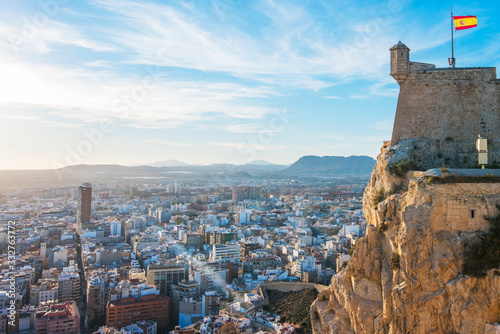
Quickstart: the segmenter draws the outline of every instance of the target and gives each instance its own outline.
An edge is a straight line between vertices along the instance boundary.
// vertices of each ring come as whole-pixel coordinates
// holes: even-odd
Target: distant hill
[[[275,166],[276,164],[263,160],[254,160],[250,162],[245,165],[253,165],[270,166]]]
[[[252,175],[245,171],[241,171],[233,174],[228,175],[233,178],[252,178]]]
[[[177,179],[181,178],[186,180],[194,178],[214,176],[227,178],[244,179],[279,173],[289,166],[279,165],[265,165],[249,164],[245,165],[219,164],[204,166],[185,165],[181,166],[151,166],[147,165],[133,166],[111,165],[81,165],[69,166],[57,169],[35,170],[0,170],[0,188],[28,188],[50,186],[74,186],[83,182],[100,183],[132,183],[147,180],[153,182]]]
[[[317,156],[304,156],[287,168],[282,173],[290,175],[337,175],[341,176],[356,175],[367,175],[371,173],[375,165],[375,159],[367,156],[352,156],[348,157],[334,156],[325,156],[321,157]]]
[[[158,161],[151,163],[145,163],[133,164],[129,166],[131,167],[143,166],[158,167],[185,167],[190,166],[190,165],[181,161],[173,159],[168,159],[170,160]]]
[[[215,164],[203,166],[190,165],[174,160],[170,160],[154,163],[159,165],[164,163],[171,166],[152,166],[148,165],[134,166],[110,165],[74,165],[57,169],[37,170],[0,170],[0,188],[59,186],[77,185],[83,182],[114,183],[132,183],[146,180],[150,182],[170,180],[182,178],[186,180],[199,177],[209,177],[243,179],[269,177],[322,176],[364,176],[370,174],[375,163],[374,159],[364,156],[339,157],[331,156],[320,157],[314,156],[304,156],[290,166],[273,164],[262,161],[253,161],[245,165],[223,164]]]
[[[183,167],[190,166],[189,164],[182,162],[178,160],[170,159],[171,160],[162,161],[158,161],[151,164],[147,164],[148,166],[157,167]]]
[[[157,161],[153,163],[148,163],[134,164],[130,167],[142,166],[161,167],[189,167],[191,166],[198,167],[225,166],[230,164],[217,163],[208,165],[199,164],[195,164],[191,165],[178,160],[172,159],[162,161]],[[279,166],[285,168],[288,166],[284,165],[280,165],[263,160],[254,160],[242,165],[236,165],[239,166]]]

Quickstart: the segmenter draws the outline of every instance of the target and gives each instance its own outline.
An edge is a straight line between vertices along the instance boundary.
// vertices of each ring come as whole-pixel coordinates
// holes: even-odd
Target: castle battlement
[[[470,80],[493,81],[497,80],[496,67],[465,67],[463,68],[439,68],[417,69],[413,71],[410,70],[410,75],[415,74],[414,79],[421,79],[425,77],[425,79],[436,80]]]
[[[475,67],[453,68],[438,68],[433,64],[410,61],[410,49],[400,41],[390,49],[391,55],[391,74],[401,86],[407,79],[423,79],[422,75],[424,75],[425,79],[436,80],[477,80],[488,81],[497,80],[496,69],[495,67]]]
[[[446,166],[458,168],[468,168],[477,166],[477,150],[475,145],[478,135],[489,140],[489,162],[500,164],[500,86],[495,67],[437,68],[431,64],[410,61],[410,49],[400,41],[390,49],[391,57],[391,74],[400,85],[400,89],[391,143],[405,148],[423,168],[432,168],[438,166]]]

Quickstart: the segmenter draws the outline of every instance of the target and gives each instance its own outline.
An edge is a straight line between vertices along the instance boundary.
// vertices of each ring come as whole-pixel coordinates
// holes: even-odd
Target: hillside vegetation
[[[299,334],[307,334],[312,333],[310,314],[310,306],[317,297],[318,291],[314,288],[309,289],[296,292],[283,292],[275,290],[266,290],[269,298],[269,305],[265,307],[271,313],[279,315],[282,323],[287,322],[300,325],[300,328],[295,332]]]

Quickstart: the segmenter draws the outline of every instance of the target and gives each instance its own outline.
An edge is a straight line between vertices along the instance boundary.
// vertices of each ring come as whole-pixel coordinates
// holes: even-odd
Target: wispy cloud
[[[288,148],[288,146],[282,145],[267,145],[261,144],[257,145],[244,142],[208,142],[209,145],[219,147],[233,149],[250,149],[259,151],[264,150],[281,150],[287,148]]]
[[[2,43],[12,51],[27,51],[45,53],[50,52],[61,45],[69,45],[88,49],[99,52],[117,51],[118,47],[99,42],[91,38],[87,38],[83,33],[76,28],[68,24],[53,20],[48,19],[44,24],[36,24],[26,19],[18,25],[0,23],[0,30]]]
[[[101,60],[96,60],[98,61],[94,61],[86,63],[83,65],[90,67],[95,67],[108,68],[112,67],[112,64],[110,62]]]
[[[231,148],[244,148],[247,144],[241,142],[241,143],[223,142],[208,142],[209,145],[218,147]]]
[[[363,95],[350,95],[349,98],[352,99],[367,99],[371,96],[369,94],[365,94]]]
[[[160,139],[149,139],[144,141],[144,142],[150,144],[157,144],[169,146],[182,147],[192,147],[193,145],[185,143],[174,142],[166,140]]]
[[[124,125],[135,127],[157,128],[174,127],[183,124],[223,118],[232,119],[259,119],[275,111],[256,100],[278,95],[271,87],[257,86],[251,87],[233,83],[215,83],[208,81],[189,81],[171,80],[160,71],[152,76],[146,72],[142,76],[125,77],[106,72],[96,73],[85,68],[75,68],[69,69],[54,65],[33,65],[21,62],[2,62],[0,66],[0,88],[4,93],[0,98],[0,103],[8,107],[19,109],[25,108],[25,112],[36,112],[40,108],[50,109],[52,114],[61,118],[78,122],[91,123],[106,121],[111,121]],[[31,98],[25,98],[28,91]],[[144,81],[149,83],[146,87]]]
[[[241,123],[239,124],[231,124],[218,127],[216,127],[217,130],[221,130],[226,131],[232,133],[257,133],[267,128],[265,124],[255,124],[245,123]]]
[[[348,137],[336,134],[326,134],[326,137],[332,139],[337,140],[344,141],[348,139]]]
[[[118,152],[123,152],[123,133],[127,133],[127,140],[145,144],[129,155],[137,157],[167,146],[186,155],[186,159],[204,161],[237,157],[245,160],[249,154],[238,154],[242,148],[272,160],[314,152],[328,154],[332,152],[345,154],[377,152],[382,140],[390,136],[392,111],[386,109],[389,100],[395,100],[399,87],[389,75],[389,48],[400,39],[410,47],[412,60],[429,62],[445,67],[449,40],[449,13],[440,14],[444,6],[438,2],[424,4],[410,0],[361,2],[324,0],[311,2],[267,0],[243,1],[219,1],[87,0],[65,2],[56,15],[49,15],[48,21],[37,25],[33,34],[25,34],[24,18],[31,21],[43,2],[5,2],[0,15],[0,133],[16,133],[9,128],[11,124],[26,126],[44,147],[54,147],[62,152],[66,144],[57,136],[40,136],[42,126],[78,141],[84,130],[104,121],[112,122],[118,129],[89,159],[102,155],[102,159],[122,160]],[[470,43],[470,52],[460,57],[460,64],[475,66],[500,62],[498,36],[494,28],[497,4],[489,5],[481,13],[481,27],[456,36],[456,41]],[[296,119],[266,145],[252,145],[252,141],[276,125],[276,109],[287,107]],[[27,147],[31,136],[7,139]],[[158,129],[169,129],[156,140],[148,140]],[[21,155],[28,156],[39,153],[31,146]],[[366,119],[367,111],[374,109],[381,121],[374,121],[374,112]],[[6,145],[0,155],[12,155]],[[481,38],[471,38],[481,29]],[[329,128],[335,135],[325,136]],[[319,134],[321,142],[314,141]]]
[[[360,14],[352,19],[359,20],[352,30],[345,30],[340,23],[326,26],[321,22],[304,7],[290,3],[285,5],[274,1],[261,1],[252,8],[256,14],[271,20],[272,24],[262,27],[262,35],[256,36],[246,32],[230,22],[217,20],[198,9],[129,1],[113,1],[93,0],[95,5],[119,15],[120,31],[109,28],[103,32],[117,44],[124,46],[132,55],[128,61],[132,63],[150,64],[230,73],[234,76],[258,81],[268,84],[317,90],[336,84],[341,77],[357,76],[376,78],[387,61],[387,45],[392,45],[396,39],[390,25],[395,19],[378,29],[375,33],[367,34],[367,18],[376,22],[376,12],[368,16]],[[354,43],[360,38],[366,39],[362,45]],[[336,35],[337,28],[342,35]],[[159,45],[163,49],[159,53]]]
[[[271,86],[317,90],[332,86],[348,78],[363,78],[378,81],[388,61],[386,48],[397,40],[397,34],[392,27],[398,22],[397,15],[392,15],[388,20],[381,22],[377,11],[387,11],[383,4],[369,9],[358,8],[358,12],[353,11],[352,4],[337,5],[336,20],[327,24],[302,4],[291,3],[283,4],[277,1],[260,0],[247,9],[263,22],[271,22],[260,26],[260,34],[251,33],[237,24],[248,14],[235,11],[230,14],[236,17],[232,20],[221,20],[201,6],[188,5],[162,4],[145,1],[92,0],[92,4],[110,15],[109,24],[88,30],[93,32],[93,36],[82,27],[52,20],[38,30],[36,38],[29,39],[30,45],[40,52],[51,52],[60,45],[70,45],[84,48],[97,52],[115,52],[121,64],[145,64],[169,67],[228,73],[233,76]],[[410,37],[421,50],[447,42],[445,32],[431,41],[416,35]],[[13,36],[20,27],[3,24],[0,29],[4,36]],[[89,67],[107,67],[109,63],[101,59],[84,63]],[[349,19],[348,29],[340,20],[341,15]],[[384,91],[373,89],[369,94],[379,94]],[[430,25],[427,30],[439,29]],[[400,5],[404,6],[406,2],[402,0]]]

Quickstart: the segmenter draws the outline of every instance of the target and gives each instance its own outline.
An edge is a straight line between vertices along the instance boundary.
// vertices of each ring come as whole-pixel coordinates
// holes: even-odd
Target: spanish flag
[[[455,30],[462,30],[472,28],[477,26],[477,20],[476,16],[453,16],[455,28]]]

